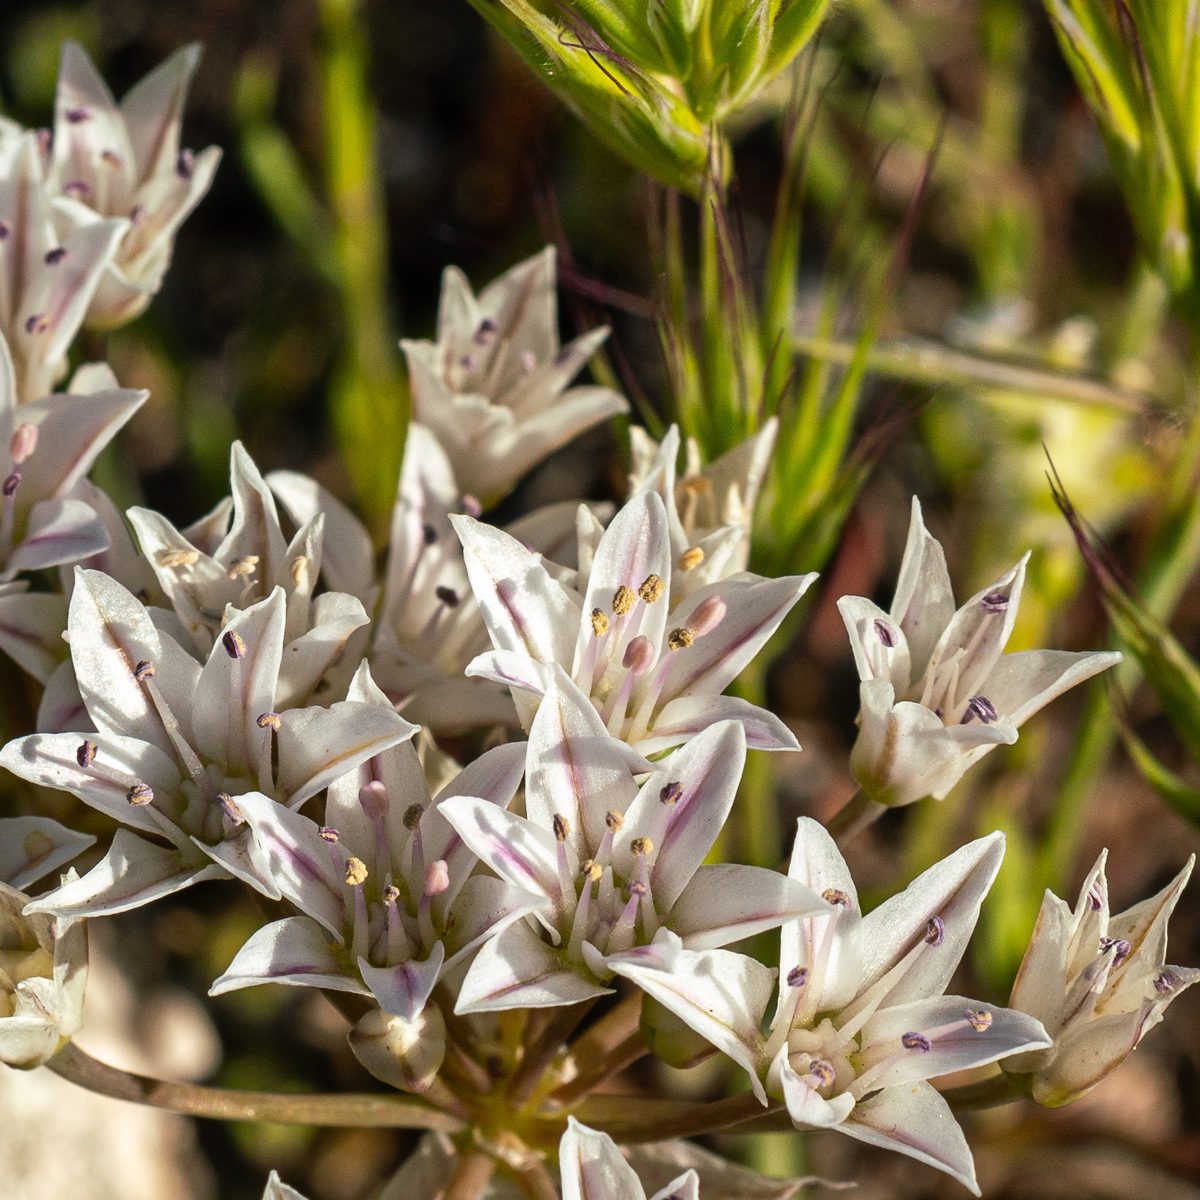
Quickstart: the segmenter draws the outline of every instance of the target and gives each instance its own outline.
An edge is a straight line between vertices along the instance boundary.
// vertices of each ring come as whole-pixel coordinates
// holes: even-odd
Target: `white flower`
[[[94,219],[61,232],[56,226],[56,212],[48,197],[37,136],[31,132],[0,141],[0,332],[7,340],[16,367],[16,402],[23,405],[47,395],[66,371],[68,350],[77,333],[100,282],[129,224],[125,219]]]
[[[305,1200],[304,1196],[296,1190],[283,1182],[274,1170],[270,1175],[263,1194],[262,1200]]]
[[[125,218],[124,231],[87,310],[87,324],[106,329],[126,323],[143,311],[160,286],[171,258],[175,236],[182,223],[209,188],[222,152],[214,146],[196,154],[180,147],[180,124],[188,86],[201,54],[195,44],[179,50],[130,90],[119,106],[82,47],[70,41],[64,45],[58,83],[48,188],[55,194],[56,217],[64,230],[85,229],[107,217]]]
[[[638,1177],[609,1136],[591,1129],[568,1116],[568,1127],[560,1142],[559,1155],[563,1200],[647,1200],[647,1195]],[[695,1170],[689,1168],[655,1193],[649,1200],[699,1200],[699,1179]]]
[[[102,450],[147,398],[148,392],[113,387],[85,395],[52,394],[19,406],[16,379],[4,336],[0,332],[0,581],[10,580],[18,574],[73,563],[107,549],[110,537],[100,517],[78,492],[78,486]]]
[[[610,956],[650,943],[660,929],[670,930],[692,948],[723,946],[824,906],[807,888],[772,871],[749,866],[701,864],[715,842],[733,803],[745,757],[745,737],[739,724],[727,720],[705,729],[653,771],[639,789],[631,779],[629,748],[607,735],[594,709],[560,674],[560,684],[549,691],[531,726],[526,769],[525,818],[468,795],[441,802],[440,811],[474,853],[508,883],[538,899],[532,918],[511,924],[480,950],[463,981],[456,1011],[462,1013],[569,1004],[604,994],[611,979]]]
[[[669,518],[659,495],[644,491],[625,504],[592,550],[586,539],[580,554],[580,591],[574,590],[549,571],[539,557],[506,533],[466,517],[451,518],[465,548],[467,570],[495,650],[474,660],[467,672],[509,684],[526,726],[553,678],[555,664],[570,678],[559,687],[574,688],[590,699],[608,732],[646,756],[674,748],[717,721],[732,719],[743,725],[750,748],[777,750],[799,748],[793,735],[776,716],[741,699],[720,695],[765,643],[816,576],[811,574],[771,580],[745,573],[713,583],[676,602]]]
[[[866,598],[847,596],[837,602],[849,634],[860,679],[859,733],[850,760],[855,778],[871,800],[890,805],[905,805],[929,796],[941,800],[971,766],[997,745],[1015,743],[1020,724],[1061,693],[1121,660],[1119,653],[1040,650],[1003,654],[1016,617],[1028,555],[993,584],[979,592],[956,611],[942,547],[925,529],[919,503],[914,497],[909,534],[891,611],[886,613]]]
[[[81,1024],[87,969],[87,938],[83,921],[22,914],[31,901],[28,895],[0,881],[0,1062],[27,1070],[46,1062],[69,1040]]]
[[[1018,1056],[1003,1065],[1026,1085],[1037,1102],[1052,1107],[1069,1103],[1086,1093],[1123,1061],[1160,1020],[1169,1004],[1200,978],[1199,969],[1165,965],[1168,921],[1190,875],[1195,856],[1163,891],[1123,912],[1110,917],[1105,866],[1107,851],[1101,854],[1084,883],[1074,910],[1048,890],[1010,998],[1011,1005],[1040,1019],[1054,1040],[1050,1048]]]
[[[901,893],[863,917],[849,872],[830,835],[813,820],[800,820],[789,876],[823,897],[831,907],[782,927],[780,989],[767,1035],[761,1034],[775,990],[776,972],[747,957],[726,951],[690,952],[668,933],[655,944],[610,959],[611,968],[640,986],[747,1070],[756,1096],[782,1098],[797,1127],[834,1128],[860,1140],[899,1151],[945,1171],[977,1192],[970,1151],[948,1105],[926,1080],[1050,1044],[1039,1022],[1025,1014],[943,993],[963,953],[1004,851],[999,833],[968,844],[921,875]]]
[[[338,777],[329,787],[323,826],[260,795],[242,796],[237,803],[255,844],[250,858],[262,866],[264,891],[285,897],[302,914],[277,921],[254,934],[211,990],[213,994],[267,982],[328,988],[371,997],[386,1013],[414,1022],[440,979],[482,941],[538,906],[539,898],[497,879],[471,875],[477,861],[438,809],[439,801],[464,794],[499,811],[511,803],[522,773],[524,746],[502,745],[482,755],[431,800],[420,761],[411,742],[389,746]],[[364,668],[355,677],[348,698],[362,707],[390,714],[391,706]]]
[[[26,890],[39,879],[69,862],[95,841],[94,837],[68,829],[50,818],[31,816],[0,818],[0,881],[18,890]]]
[[[71,793],[130,828],[118,830],[107,856],[82,879],[40,898],[32,910],[79,916],[123,911],[227,872],[256,881],[256,864],[247,857],[252,848],[235,800],[256,790],[296,808],[344,772],[417,731],[389,708],[352,701],[321,707],[277,709],[276,695],[283,648],[284,598],[280,590],[232,617],[203,667],[152,622],[144,607],[119,584],[96,572],[80,571],[71,597],[68,630],[77,681],[93,729],[71,733],[37,734],[10,742],[0,753],[0,764],[26,780]]]
[[[672,583],[680,598],[707,584],[745,570],[749,562],[754,509],[771,460],[779,422],[770,417],[756,435],[705,466],[696,442],[689,438],[685,445],[685,462],[682,477],[676,477],[681,435],[677,426],[671,425],[661,443],[655,443],[643,429],[634,426],[630,431],[633,464],[629,480],[629,495],[652,489],[663,499],[668,515],[673,562],[677,570]]]
[[[560,349],[557,328],[554,249],[550,247],[511,269],[475,297],[462,271],[450,266],[443,275],[436,342],[402,340],[409,367],[415,419],[431,430],[447,452],[460,486],[488,505],[507,493],[531,467],[586,429],[629,408],[625,400],[612,390],[598,386],[567,387],[609,333],[606,327],[593,330]]]

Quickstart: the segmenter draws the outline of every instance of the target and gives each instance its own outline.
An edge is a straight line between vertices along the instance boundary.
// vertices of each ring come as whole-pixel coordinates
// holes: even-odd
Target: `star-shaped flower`
[[[744,727],[748,746],[758,749],[798,749],[794,736],[776,716],[741,699],[720,695],[764,644],[816,576],[811,574],[771,580],[745,573],[710,584],[677,602],[669,520],[660,496],[644,491],[625,504],[589,555],[580,554],[580,594],[550,572],[539,557],[506,533],[466,517],[451,518],[465,547],[467,571],[495,649],[474,660],[467,672],[509,684],[526,725],[559,666],[570,678],[559,687],[574,688],[590,699],[608,732],[646,756],[677,747],[717,721],[734,719]]]
[[[54,192],[57,219],[66,230],[85,229],[110,217],[124,218],[124,231],[87,310],[87,323],[93,327],[110,328],[127,323],[143,311],[159,288],[171,259],[175,236],[182,223],[208,190],[222,152],[213,146],[197,154],[180,147],[180,123],[189,83],[200,58],[200,47],[192,44],[175,53],[128,92],[119,106],[82,47],[70,41],[64,45],[59,75],[48,187]]]
[[[449,457],[460,486],[488,505],[506,494],[530,468],[583,431],[605,419],[628,410],[627,402],[613,390],[599,386],[567,387],[607,336],[608,328],[598,328],[560,348],[557,330],[554,249],[550,247],[511,269],[475,296],[462,272],[452,266],[444,272],[436,341],[402,341],[410,371],[414,417],[433,432]]]
[[[439,979],[479,943],[540,905],[539,898],[499,879],[471,874],[477,862],[438,809],[440,801],[463,794],[501,810],[511,803],[523,770],[524,746],[502,745],[480,756],[431,801],[423,769],[412,743],[401,743],[382,751],[336,779],[329,787],[323,826],[260,795],[242,796],[237,803],[255,841],[254,859],[265,866],[267,891],[284,895],[302,914],[273,923],[253,935],[212,989],[212,994],[266,982],[323,987],[370,996],[387,1013],[412,1022],[421,1011]],[[392,706],[362,667],[351,685],[349,700],[390,712]]]
[[[1009,1004],[1040,1019],[1053,1039],[1052,1047],[1017,1056],[1004,1064],[1005,1070],[1028,1087],[1037,1103],[1055,1107],[1078,1099],[1124,1061],[1150,1029],[1157,1025],[1169,1004],[1200,978],[1200,969],[1166,965],[1167,923],[1194,867],[1194,854],[1174,880],[1156,895],[1119,914],[1110,916],[1104,851],[1086,878],[1074,910],[1048,890],[1013,990]]]
[[[236,797],[255,790],[296,808],[342,774],[417,731],[393,711],[357,701],[280,711],[276,701],[285,615],[281,589],[232,617],[203,666],[153,623],[144,607],[118,583],[99,573],[80,570],[71,600],[68,628],[76,677],[93,729],[76,733],[36,734],[9,743],[0,753],[0,764],[26,780],[71,793],[129,827],[118,831],[106,858],[81,879],[40,898],[33,910],[66,915],[97,915],[136,907],[205,879],[232,874],[259,879]]]
[[[702,866],[732,807],[745,756],[745,738],[739,723],[726,721],[707,728],[653,771],[639,789],[632,780],[629,748],[608,736],[596,712],[560,674],[560,684],[550,689],[531,726],[526,769],[525,818],[469,796],[444,801],[439,809],[473,852],[505,881],[539,898],[535,918],[512,924],[482,948],[463,982],[456,1011],[461,1013],[568,1004],[603,994],[611,978],[610,956],[650,942],[661,929],[669,929],[692,948],[723,946],[824,905],[807,888],[770,870],[738,865]]]
[[[1019,725],[1058,695],[1121,660],[1119,653],[1040,650],[1002,654],[1016,619],[1027,557],[956,610],[942,547],[925,529],[919,502],[914,498],[908,539],[890,613],[861,597],[845,596],[837,603],[849,634],[861,681],[859,732],[851,757],[851,770],[868,797],[887,805],[903,805],[928,797],[942,799],[971,766],[997,745],[1015,743]]]
[[[797,1127],[835,1128],[865,1142],[897,1150],[945,1171],[977,1193],[970,1150],[947,1104],[927,1080],[1050,1043],[1038,1021],[1024,1014],[943,993],[963,953],[1003,854],[1003,836],[997,833],[967,845],[921,875],[901,893],[863,917],[849,872],[831,837],[818,823],[801,819],[789,875],[822,897],[832,907],[783,926],[781,942],[781,980],[768,1034],[762,1034],[775,991],[776,972],[747,957],[727,951],[690,952],[669,935],[650,946],[609,959],[613,971],[632,980],[747,1070],[755,1093],[765,1104],[769,1095],[782,1099]]]

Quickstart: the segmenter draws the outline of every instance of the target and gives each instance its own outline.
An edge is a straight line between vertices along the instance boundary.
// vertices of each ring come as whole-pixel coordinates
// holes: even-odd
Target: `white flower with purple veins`
[[[126,229],[87,309],[87,324],[109,329],[126,323],[141,313],[160,287],[171,258],[177,230],[209,188],[222,152],[214,146],[196,154],[180,147],[180,123],[189,83],[201,55],[197,44],[178,51],[130,90],[119,106],[82,47],[70,41],[64,45],[58,83],[48,187],[52,192],[59,224],[69,230],[85,228],[106,217],[126,218]]]
[[[1167,924],[1194,866],[1194,857],[1165,889],[1122,913],[1110,916],[1104,851],[1085,881],[1074,910],[1048,890],[1009,1001],[1011,1005],[1040,1019],[1053,1039],[1054,1046],[1006,1061],[1003,1068],[1028,1088],[1036,1102],[1055,1108],[1079,1098],[1124,1061],[1150,1029],[1157,1025],[1169,1004],[1200,978],[1199,969],[1166,965]]]
[[[776,972],[747,957],[726,951],[691,952],[670,937],[609,961],[613,971],[630,979],[749,1071],[753,1091],[765,1104],[769,1095],[783,1100],[796,1127],[834,1128],[860,1140],[904,1153],[949,1173],[977,1193],[971,1154],[947,1103],[926,1080],[1050,1044],[1039,1021],[1025,1014],[942,994],[962,956],[1003,854],[1003,836],[997,833],[967,845],[921,875],[901,893],[863,917],[848,869],[829,834],[816,821],[800,820],[789,875],[833,906],[782,927],[780,988],[767,1035],[762,1034],[775,990]]]
[[[885,612],[866,598],[847,596],[837,602],[849,634],[860,679],[859,733],[851,756],[851,770],[865,793],[880,804],[903,805],[928,797],[942,799],[971,766],[997,745],[1016,742],[1018,726],[1059,694],[1120,661],[1120,653],[1040,650],[1003,654],[1016,617],[1028,556],[956,611],[942,546],[925,529],[919,503],[914,497],[908,538],[891,611]]]
[[[526,768],[525,818],[478,799],[464,796],[444,801],[439,809],[478,858],[509,883],[539,899],[532,919],[511,925],[481,949],[461,986],[458,1013],[569,1004],[606,993],[612,974],[609,957],[651,942],[660,930],[669,930],[691,948],[723,946],[825,906],[808,888],[771,870],[739,865],[702,866],[732,807],[745,757],[745,736],[737,722],[723,721],[703,731],[651,773],[639,790],[631,778],[629,748],[607,735],[597,714],[574,688],[551,688],[531,725]]]
[[[114,388],[87,395],[52,394],[19,406],[16,379],[4,336],[0,335],[0,581],[12,580],[17,574],[75,562],[106,549],[110,536],[96,512],[75,491],[101,451],[148,397],[145,391]]]
[[[253,849],[235,797],[254,790],[296,808],[346,771],[417,731],[392,710],[360,702],[279,711],[276,702],[285,615],[284,595],[279,590],[232,618],[203,667],[167,634],[156,629],[144,607],[118,583],[96,572],[79,571],[70,605],[68,631],[77,682],[93,728],[85,732],[32,735],[9,743],[0,753],[0,764],[30,782],[69,792],[121,822],[108,855],[84,877],[38,900],[34,910],[69,915],[99,915],[136,907],[206,879],[235,875],[257,881]]]
[[[647,1194],[639,1178],[610,1137],[587,1127],[572,1117],[568,1117],[568,1127],[560,1142],[559,1155],[563,1200],[647,1200]],[[648,1200],[699,1200],[699,1178],[695,1170],[690,1168],[652,1195]]]
[[[794,736],[778,717],[741,699],[720,695],[764,644],[816,576],[812,574],[771,580],[745,573],[706,586],[675,603],[672,549],[667,511],[657,493],[645,492],[633,497],[616,516],[595,547],[582,596],[553,575],[539,557],[506,533],[465,517],[452,519],[465,548],[467,569],[495,649],[471,663],[467,672],[509,684],[525,725],[553,679],[556,664],[571,677],[559,687],[574,688],[591,700],[607,732],[647,756],[679,746],[716,721],[734,719],[743,726],[749,747],[772,750],[799,749]]]
[[[439,979],[480,942],[537,907],[540,899],[499,879],[471,874],[477,862],[436,806],[451,796],[470,795],[476,803],[502,810],[513,800],[524,765],[523,745],[502,745],[480,756],[431,801],[421,763],[411,742],[389,747],[340,776],[329,787],[323,826],[260,795],[241,796],[237,803],[255,842],[254,858],[264,865],[268,890],[287,899],[301,913],[266,926],[250,939],[212,989],[212,994],[268,982],[328,988],[371,997],[387,1013],[412,1022],[421,1012]],[[391,706],[363,668],[355,677],[350,698],[388,713]]]
[[[243,445],[235,441],[231,450],[231,499],[218,506],[210,516],[182,533],[153,509],[133,508],[127,513],[140,545],[177,617],[180,638],[190,638],[199,654],[207,655],[221,636],[228,614],[245,609],[278,588],[285,597],[284,653],[280,667],[276,704],[287,708],[344,691],[355,664],[347,648],[352,636],[370,622],[359,598],[337,591],[314,594],[323,559],[325,516],[317,512],[288,541],[282,532],[274,497]]]
[[[91,220],[88,224],[59,231],[47,192],[37,135],[31,132],[0,141],[0,333],[7,339],[16,369],[16,403],[23,405],[47,395],[67,370],[67,354],[102,278],[129,224],[125,219]]]
[[[451,266],[443,275],[436,341],[402,341],[409,368],[415,419],[430,429],[445,449],[460,485],[487,505],[502,497],[538,462],[588,428],[629,409],[626,401],[612,389],[596,386],[567,387],[608,335],[608,328],[598,328],[559,348],[554,249],[550,247],[497,278],[476,297],[462,272]]]
[[[745,570],[749,561],[755,504],[770,464],[779,422],[771,417],[756,435],[704,466],[696,441],[687,439],[682,476],[677,471],[681,435],[677,426],[671,426],[661,443],[655,443],[644,430],[634,426],[630,431],[633,467],[629,480],[629,495],[646,490],[656,490],[666,505],[670,530],[675,592],[681,597],[709,583]]]

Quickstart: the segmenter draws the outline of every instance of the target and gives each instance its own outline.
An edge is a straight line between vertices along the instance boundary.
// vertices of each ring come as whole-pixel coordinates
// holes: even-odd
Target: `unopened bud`
[[[444,1059],[446,1050],[446,1031],[444,1019],[436,1004],[430,1003],[410,1020],[374,1008],[359,1020],[349,1035],[350,1048],[362,1066],[381,1082],[404,1091],[420,1093],[428,1089],[436,1077]]]
[[[24,463],[35,451],[37,447],[39,434],[38,427],[28,422],[22,422],[15,429],[10,440],[10,455],[14,465],[18,466]]]
[[[624,668],[638,675],[643,674],[653,666],[655,658],[654,646],[645,635],[638,635],[630,640],[625,650],[622,661]]]

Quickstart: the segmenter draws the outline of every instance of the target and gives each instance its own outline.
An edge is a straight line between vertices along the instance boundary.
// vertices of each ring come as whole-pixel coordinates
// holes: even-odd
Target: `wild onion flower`
[[[436,341],[401,341],[409,365],[414,418],[432,431],[447,453],[460,486],[487,506],[506,494],[531,467],[586,429],[629,409],[625,400],[611,389],[597,386],[567,387],[608,335],[608,328],[597,328],[560,348],[557,327],[554,247],[550,247],[512,268],[475,296],[462,272],[452,266],[444,271]]]
[[[676,473],[681,440],[678,426],[671,425],[660,444],[636,425],[630,431],[633,466],[629,480],[629,495],[652,489],[661,497],[667,510],[673,562],[678,569],[672,581],[680,599],[703,586],[746,570],[749,560],[755,506],[769,467],[778,427],[777,419],[770,417],[756,435],[704,466],[698,444],[690,437],[685,444],[685,462],[681,476]]]
[[[178,51],[132,88],[118,105],[82,47],[69,41],[64,44],[58,82],[53,137],[47,186],[54,196],[56,220],[68,230],[83,229],[112,217],[124,218],[124,230],[87,309],[87,325],[106,329],[125,324],[141,313],[158,290],[170,262],[177,230],[210,187],[222,151],[213,146],[197,154],[180,146],[182,111],[190,80],[200,58],[200,47],[192,44]]]
[[[518,743],[497,747],[477,758],[431,801],[423,767],[411,742],[392,745],[342,774],[330,784],[322,825],[259,794],[242,795],[236,802],[255,845],[252,857],[263,866],[265,891],[283,896],[300,912],[258,930],[211,989],[213,994],[267,982],[328,988],[372,997],[383,1011],[411,1022],[420,1014],[439,979],[478,944],[539,905],[538,898],[498,879],[471,875],[477,862],[437,807],[442,800],[465,794],[500,811],[511,803],[523,770],[524,747]],[[354,677],[349,700],[391,714],[391,705],[363,667]]]
[[[568,1004],[604,994],[612,977],[609,957],[651,942],[660,929],[669,929],[692,948],[722,946],[824,906],[807,888],[767,869],[727,864],[702,867],[731,809],[745,759],[745,737],[739,724],[725,720],[705,729],[652,772],[639,789],[632,780],[628,747],[607,735],[592,706],[560,676],[560,684],[549,691],[531,726],[526,767],[525,818],[466,795],[442,802],[439,809],[470,849],[502,879],[538,898],[532,917],[510,925],[483,946],[463,981],[456,1011],[461,1013]]]
[[[34,816],[0,818],[0,881],[18,890],[26,890],[36,881],[69,862],[95,841],[94,837],[67,828],[50,818]]]
[[[637,1175],[624,1158],[611,1137],[591,1129],[568,1116],[568,1127],[560,1142],[559,1157],[563,1200],[646,1200],[647,1193]],[[698,1200],[700,1180],[695,1170],[688,1169],[652,1195],[649,1200]]]
[[[0,753],[0,764],[25,780],[69,792],[128,827],[118,831],[107,856],[84,877],[39,899],[32,910],[65,915],[98,915],[136,907],[205,879],[233,875],[258,880],[248,853],[252,847],[235,801],[245,792],[258,791],[296,808],[344,772],[417,731],[391,710],[358,702],[279,711],[276,701],[285,615],[281,589],[232,617],[203,667],[167,634],[159,631],[142,605],[116,582],[96,572],[78,571],[67,624],[76,678],[93,728],[75,733],[36,734],[12,741]]]
[[[1159,1023],[1168,1005],[1200,978],[1199,969],[1166,965],[1167,924],[1191,873],[1195,855],[1165,889],[1122,913],[1110,916],[1104,851],[1083,883],[1074,911],[1047,889],[1032,938],[1013,988],[1009,1004],[1040,1019],[1053,1039],[1053,1046],[1006,1060],[1003,1068],[1041,1104],[1056,1108],[1081,1097],[1124,1061],[1150,1029]]]
[[[859,732],[851,757],[851,770],[867,796],[880,803],[900,806],[928,797],[942,799],[973,764],[997,745],[1016,742],[1018,727],[1039,709],[1066,690],[1120,661],[1120,653],[1041,650],[1002,654],[1015,621],[1028,556],[956,610],[942,547],[925,529],[919,501],[914,497],[907,543],[890,613],[861,597],[845,596],[837,603],[848,631],[861,681]]]
[[[574,688],[590,699],[610,735],[626,742],[641,755],[652,755],[681,745],[715,722],[734,719],[743,726],[749,747],[770,750],[798,749],[794,736],[777,716],[742,699],[720,694],[752,659],[816,576],[810,575],[771,579],[745,574],[710,584],[677,602],[673,587],[680,568],[674,563],[667,510],[656,492],[642,492],[628,501],[596,543],[588,569],[582,553],[578,592],[559,580],[536,555],[509,535],[466,517],[451,518],[464,546],[468,573],[495,649],[472,662],[467,671],[509,685],[526,726],[559,666],[570,679],[559,688]]]
[[[109,542],[108,534],[96,512],[77,493],[77,487],[102,450],[144,402],[148,392],[114,388],[87,395],[53,394],[20,406],[14,368],[5,339],[0,332],[0,485],[0,581],[12,580],[16,575],[74,562],[104,550]]]
[[[67,370],[67,354],[129,222],[124,219],[95,219],[60,230],[59,215],[48,195],[37,135],[31,132],[0,140],[0,332],[7,341],[15,365],[16,403],[23,405],[47,395]]]
[[[800,819],[789,876],[823,898],[830,907],[784,925],[781,939],[780,978],[774,1014],[765,1037],[762,1033],[776,989],[776,972],[749,958],[727,951],[690,952],[668,933],[652,945],[609,959],[612,970],[631,980],[746,1069],[754,1092],[765,1104],[769,1095],[783,1100],[796,1127],[835,1128],[857,1139],[899,1151],[951,1174],[978,1194],[970,1151],[947,1103],[926,1080],[1050,1044],[1039,1021],[1022,1013],[943,993],[961,958],[1003,854],[1003,836],[997,834],[972,842],[922,874],[901,893],[863,917],[851,876],[833,840],[817,822]]]

